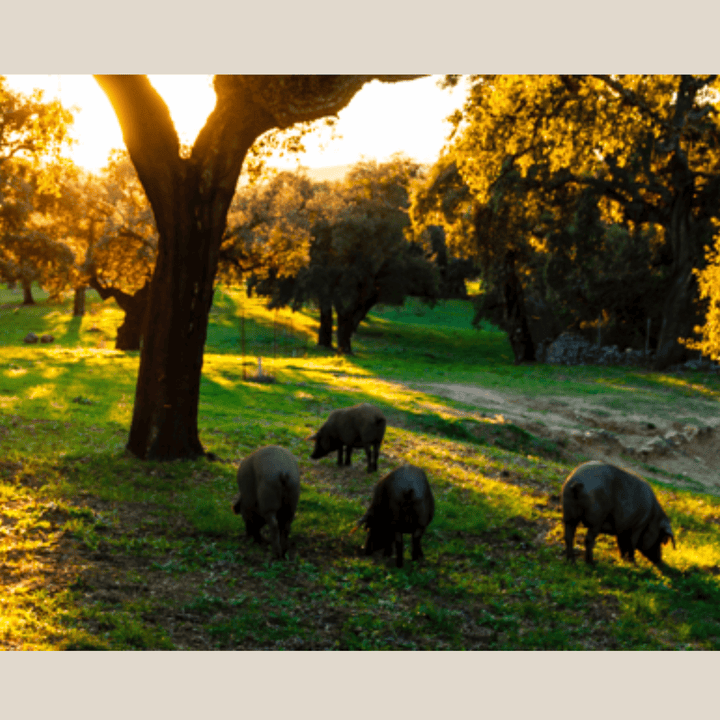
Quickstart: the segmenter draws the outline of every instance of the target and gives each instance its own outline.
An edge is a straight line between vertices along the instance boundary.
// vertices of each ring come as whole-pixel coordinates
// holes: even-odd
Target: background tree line
[[[34,303],[31,287],[37,281],[48,293],[52,302],[68,291],[74,293],[74,315],[84,314],[84,294],[87,287],[94,287],[103,298],[114,297],[126,314],[124,322],[118,330],[117,345],[118,349],[139,349],[148,283],[155,264],[157,240],[152,211],[127,153],[115,150],[102,172],[95,174],[86,171],[60,155],[61,148],[69,146],[73,115],[56,101],[44,101],[41,91],[27,97],[8,88],[4,78],[0,78],[0,277],[5,283],[22,285],[25,305]]]
[[[414,199],[411,215],[417,231],[432,222],[444,224],[452,250],[478,259],[486,287],[478,303],[476,319],[487,317],[507,330],[517,361],[535,360],[542,345],[566,329],[600,334],[605,342],[640,348],[649,338],[658,370],[687,357],[689,339],[702,322],[710,295],[701,296],[698,282],[703,276],[708,248],[714,243],[720,203],[720,137],[717,108],[718,76],[474,76],[466,107],[455,115],[453,138]],[[450,75],[445,82],[453,85],[460,78]]]
[[[129,154],[115,156],[99,176],[91,176],[59,158],[73,116],[56,103],[12,94],[3,84],[0,138],[0,271],[4,280],[76,291],[78,312],[86,285],[115,298],[127,313],[117,346],[143,348],[130,447],[138,456],[175,457],[202,454],[195,421],[204,334],[216,276],[246,280],[275,306],[314,303],[320,310],[319,344],[330,347],[336,322],[338,351],[352,352],[352,335],[374,304],[400,302],[407,293],[431,300],[444,294],[453,272],[460,281],[469,270],[460,260],[479,265],[484,278],[475,318],[488,317],[507,331],[517,362],[541,358],[543,346],[565,328],[602,336],[603,341],[638,347],[650,340],[656,369],[684,359],[690,346],[717,356],[717,229],[720,186],[717,76],[557,76],[472,76],[468,102],[453,118],[454,129],[444,152],[429,173],[403,157],[384,164],[360,163],[342,184],[320,184],[290,173],[235,193],[245,157],[256,173],[258,148],[274,144],[292,127],[302,128],[286,146],[299,148],[309,123],[341,109],[370,76],[217,77],[214,83],[219,102],[192,148],[182,149],[165,104],[143,76],[98,77],[120,120]],[[701,342],[687,341],[697,329]],[[12,144],[25,133],[26,143]]]
[[[367,161],[358,163],[341,182],[314,183],[301,173],[283,172],[266,178],[262,148],[253,153],[249,183],[239,188],[233,199],[219,257],[219,280],[233,284],[246,283],[251,292],[268,297],[269,307],[292,306],[295,310],[309,303],[321,310],[317,344],[332,349],[334,325],[337,351],[351,354],[353,334],[375,304],[401,304],[409,293],[431,303],[440,297],[465,296],[465,278],[477,274],[473,262],[449,256],[442,227],[430,227],[420,242],[413,241],[408,216],[411,186],[425,175],[421,165],[400,155],[383,164]],[[3,280],[23,283],[27,303],[32,301],[31,282],[39,282],[50,294],[51,301],[70,291],[75,294],[74,315],[83,315],[85,288],[92,287],[105,299],[112,297],[126,314],[115,339],[117,350],[141,349],[150,282],[157,256],[158,237],[150,204],[127,152],[114,150],[105,168],[95,175],[66,160],[54,159],[52,184],[40,187],[31,162],[15,166],[5,185],[3,211],[16,233],[3,235]],[[264,138],[265,153],[284,142],[289,152],[298,151],[298,136]],[[71,126],[72,116],[64,115],[63,133]],[[11,204],[9,191],[14,189],[16,198]]]
[[[376,304],[402,304],[407,295],[417,296],[430,303],[440,297],[465,296],[465,278],[477,274],[472,262],[449,257],[441,228],[433,227],[424,242],[413,241],[408,213],[412,185],[424,175],[420,164],[398,155],[387,162],[362,161],[353,167],[342,182],[314,183],[301,174],[285,172],[274,177],[269,183],[240,189],[235,198],[229,215],[229,229],[221,250],[220,275],[232,283],[244,271],[248,276],[251,291],[269,298],[269,307],[292,306],[295,310],[310,302],[321,311],[317,344],[331,349],[334,323],[339,353],[352,353],[351,337]]]

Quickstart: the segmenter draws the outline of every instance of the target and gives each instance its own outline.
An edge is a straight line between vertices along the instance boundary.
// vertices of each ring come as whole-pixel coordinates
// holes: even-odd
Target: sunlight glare
[[[312,168],[353,164],[364,158],[384,162],[395,152],[402,152],[422,163],[432,163],[437,157],[450,130],[445,118],[464,103],[468,88],[462,84],[453,90],[440,90],[437,86],[438,75],[405,82],[388,84],[375,81],[365,86],[339,115],[336,131],[340,138],[330,141],[330,132],[324,128],[304,140],[306,153],[296,156],[272,158],[270,164],[282,168],[295,168],[298,164]],[[67,153],[76,163],[92,171],[97,171],[106,165],[111,149],[124,148],[122,132],[109,100],[91,75],[7,75],[9,86],[29,95],[36,87],[43,90],[47,98],[59,97],[66,107],[77,107],[76,118],[71,133],[77,142]],[[216,99],[210,75],[149,75],[150,81],[167,103],[180,140],[184,145],[191,145],[213,109]]]
[[[188,145],[192,145],[214,107],[216,102],[216,96],[212,84],[213,75],[148,75],[151,83],[164,99],[169,109],[181,143]]]

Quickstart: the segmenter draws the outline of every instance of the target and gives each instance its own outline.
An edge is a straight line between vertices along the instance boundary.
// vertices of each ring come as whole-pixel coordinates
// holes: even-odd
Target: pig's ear
[[[355,532],[364,524],[366,524],[368,513],[365,513],[357,522],[354,528],[351,530],[349,534],[353,534]]]
[[[233,499],[232,508],[234,513],[236,514],[240,514],[241,510],[241,495],[239,494]]]
[[[316,440],[317,437],[317,433],[314,434],[305,438],[305,441],[312,441]]]
[[[675,540],[670,523],[666,520],[663,520],[661,528],[664,536],[661,542],[663,545],[667,544],[668,540],[672,540],[673,548],[676,549]]]

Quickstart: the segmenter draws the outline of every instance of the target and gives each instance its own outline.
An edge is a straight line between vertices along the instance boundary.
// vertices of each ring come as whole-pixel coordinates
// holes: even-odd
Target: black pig
[[[386,419],[380,410],[368,404],[361,404],[348,408],[335,410],[331,412],[327,420],[317,432],[308,439],[315,441],[315,447],[310,459],[321,459],[337,449],[338,455],[338,466],[343,465],[343,449],[345,449],[345,465],[350,467],[353,448],[365,448],[368,463],[367,472],[377,471],[379,451],[386,430]]]
[[[574,562],[573,545],[577,525],[581,523],[588,528],[585,540],[585,562],[593,564],[593,549],[597,535],[602,532],[616,536],[621,557],[635,562],[634,554],[637,549],[656,565],[661,563],[661,546],[671,540],[675,548],[675,540],[669,519],[659,503],[650,485],[638,475],[609,464],[593,461],[581,465],[572,472],[563,485],[562,494],[562,506],[567,560]]]
[[[288,546],[288,538],[291,524],[297,508],[300,486],[299,468],[296,460],[292,453],[281,447],[273,445],[258,449],[245,458],[238,467],[237,478],[239,493],[233,502],[233,512],[242,515],[245,522],[247,536],[251,537],[257,542],[263,542],[259,530],[267,523],[270,530],[270,540],[275,558],[279,559],[285,556]]]
[[[397,567],[403,567],[403,533],[410,533],[412,537],[412,560],[418,560],[424,557],[421,545],[421,538],[434,516],[434,498],[425,471],[415,466],[406,464],[390,473],[376,483],[370,507],[365,514],[357,523],[357,527],[365,526],[368,531],[364,552],[367,556],[379,549],[384,549],[386,557],[392,555],[393,541],[395,545]]]

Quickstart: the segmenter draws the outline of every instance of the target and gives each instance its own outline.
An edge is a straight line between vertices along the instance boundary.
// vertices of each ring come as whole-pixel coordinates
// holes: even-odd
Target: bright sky
[[[420,162],[431,163],[436,159],[451,127],[444,119],[463,103],[466,93],[464,85],[453,90],[440,90],[437,86],[438,75],[412,81],[392,84],[372,83],[365,86],[339,115],[337,131],[343,138],[327,144],[324,152],[317,148],[323,135],[305,140],[307,152],[299,158],[302,165],[312,168],[355,163],[363,156],[383,161],[399,150]],[[27,93],[34,88],[44,89],[46,96],[59,97],[65,107],[78,106],[72,133],[78,142],[68,153],[76,163],[94,171],[105,165],[111,149],[124,147],[121,131],[109,101],[91,75],[7,75],[8,83],[15,89]],[[181,141],[191,145],[214,105],[215,96],[209,75],[150,75],[150,80],[168,104]],[[298,160],[282,158],[271,164],[280,167],[294,167]]]

